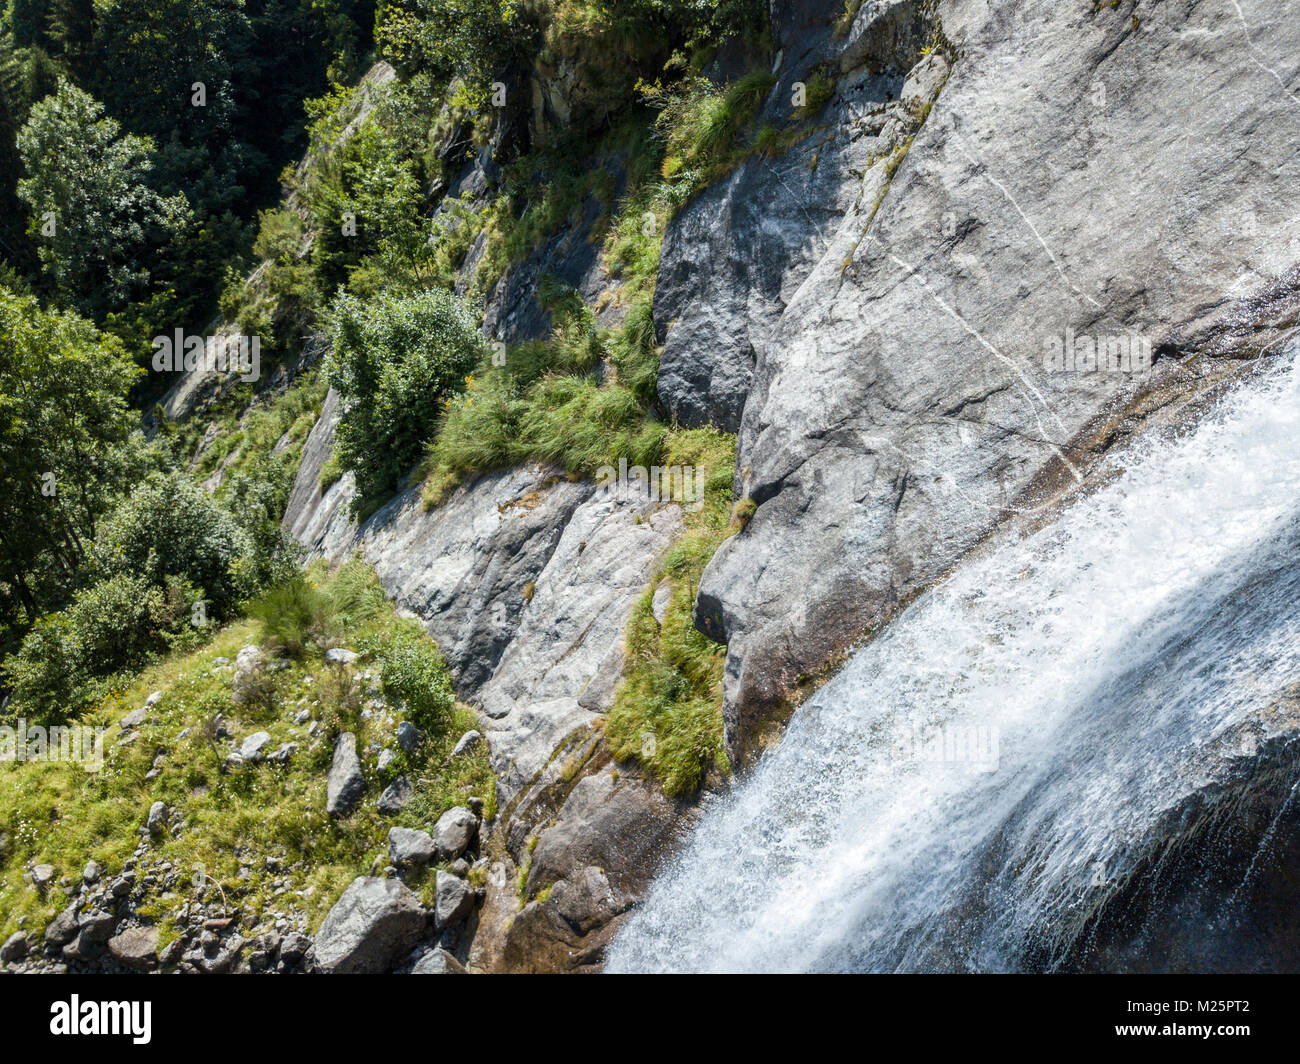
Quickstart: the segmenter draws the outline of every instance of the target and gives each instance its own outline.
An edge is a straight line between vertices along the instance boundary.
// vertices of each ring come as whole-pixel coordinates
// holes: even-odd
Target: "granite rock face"
[[[1040,0],[946,0],[934,9],[956,58],[948,72],[920,52],[904,3],[866,3],[843,41],[784,22],[777,40],[792,34],[840,72],[815,164],[801,171],[755,156],[721,187],[686,208],[666,237],[656,318],[668,328],[659,391],[680,416],[731,424],[742,399],[736,493],[758,504],[744,532],[723,544],[701,581],[696,625],[728,646],[725,711],[733,754],[791,685],[884,621],[917,591],[934,582],[1006,517],[1038,506],[1044,483],[1075,478],[1081,439],[1099,419],[1174,372],[1192,337],[1278,281],[1294,261],[1300,225],[1293,202],[1300,133],[1293,52],[1283,46],[1287,4],[1274,0],[1215,5],[1159,5],[1136,13]],[[1084,371],[1049,362],[1050,345],[1086,337],[1150,345],[1152,373]]]

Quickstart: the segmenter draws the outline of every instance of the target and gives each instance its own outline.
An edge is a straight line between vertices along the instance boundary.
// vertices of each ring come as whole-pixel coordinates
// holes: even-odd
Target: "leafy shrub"
[[[229,616],[238,600],[254,589],[250,574],[240,577],[254,551],[248,535],[222,506],[182,473],[152,476],[121,501],[100,528],[92,552],[93,569],[101,579],[127,573],[138,574],[154,587],[165,587],[170,576],[188,580],[207,599],[207,612],[214,620]]]
[[[383,689],[386,695],[401,700],[405,705],[405,718],[428,735],[439,735],[447,730],[453,718],[455,698],[448,669],[438,648],[413,621],[407,621],[386,639],[363,645],[363,649],[374,654],[380,667]]]
[[[486,346],[469,313],[454,297],[437,289],[408,296],[383,295],[365,304],[344,292],[335,300],[330,321],[331,350],[327,358],[326,375],[341,396],[342,410],[335,448],[341,467],[355,471],[358,490],[354,508],[363,513],[396,487],[434,433],[446,399],[463,386],[465,376],[486,354]]]
[[[6,671],[13,686],[15,706],[37,719],[53,722],[64,719],[94,695],[93,680],[142,663],[150,654],[167,649],[174,640],[167,638],[185,631],[190,615],[189,587],[173,580],[166,588],[151,585],[143,576],[121,572],[81,590],[66,610],[40,618],[25,638],[20,651],[6,662]]]

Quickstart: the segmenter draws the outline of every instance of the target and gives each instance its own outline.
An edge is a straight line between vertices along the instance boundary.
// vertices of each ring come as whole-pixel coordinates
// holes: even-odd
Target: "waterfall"
[[[1228,395],[1189,433],[1151,435],[1108,461],[1112,475],[1044,528],[999,542],[919,598],[796,713],[782,741],[727,795],[710,799],[692,837],[655,883],[609,948],[609,971],[999,971],[1057,967],[1103,905],[1125,887],[1170,832],[1195,830],[1187,818],[1225,816],[1210,800],[1189,815],[1188,796],[1211,793],[1226,774],[1256,764],[1257,744],[1269,743],[1268,706],[1300,673],[1300,370],[1291,351]]]

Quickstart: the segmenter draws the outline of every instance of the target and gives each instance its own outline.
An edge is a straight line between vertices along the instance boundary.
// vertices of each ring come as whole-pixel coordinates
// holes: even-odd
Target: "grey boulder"
[[[411,974],[467,974],[466,969],[450,954],[446,951],[441,949],[433,949],[424,954],[411,970]]]
[[[391,861],[397,867],[419,866],[427,864],[437,855],[437,849],[434,840],[428,833],[415,829],[396,827],[390,829],[388,837],[388,850]]]
[[[360,759],[356,749],[356,736],[351,733],[342,733],[337,743],[327,783],[327,812],[332,816],[346,816],[356,808],[365,791],[365,782]]]
[[[433,834],[433,840],[436,844],[440,859],[449,861],[461,856],[469,846],[477,833],[479,820],[472,811],[463,807],[454,807],[445,812],[436,823]]]
[[[459,922],[468,916],[474,907],[475,895],[473,890],[466,881],[448,872],[439,870],[436,875],[435,894],[435,918],[437,930],[441,931]]]
[[[409,953],[425,934],[429,917],[414,893],[398,881],[371,877],[358,877],[347,889],[325,918],[315,942],[316,962],[325,973],[380,973],[390,970],[397,959]]]

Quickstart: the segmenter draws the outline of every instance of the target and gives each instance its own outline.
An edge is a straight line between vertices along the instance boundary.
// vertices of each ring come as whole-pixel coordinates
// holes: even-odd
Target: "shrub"
[[[166,589],[150,585],[146,578],[121,572],[81,590],[66,610],[40,618],[24,640],[20,651],[5,664],[17,707],[35,718],[55,723],[78,709],[93,696],[93,680],[143,662],[150,654],[168,648],[169,636],[183,632],[190,617],[186,586],[175,581]]]
[[[184,578],[207,599],[207,613],[216,620],[230,615],[237,600],[254,589],[242,570],[253,553],[253,543],[227,511],[182,473],[152,476],[128,495],[102,524],[92,551],[93,570],[101,579],[127,573],[139,574],[148,584],[162,589],[170,577]]]
[[[448,669],[437,646],[429,639],[415,622],[407,621],[386,639],[365,645],[364,649],[375,654],[380,668],[384,693],[404,702],[406,719],[427,734],[437,735],[447,730],[452,720],[455,698]]]
[[[355,472],[358,491],[353,507],[363,513],[392,491],[434,434],[445,401],[464,385],[464,377],[488,352],[468,311],[452,296],[437,289],[403,297],[385,294],[365,304],[350,295],[340,294],[333,306],[330,323],[331,347],[325,371],[342,400],[342,412],[335,444],[340,465]]]
[[[262,642],[272,649],[282,650],[294,657],[302,657],[312,643],[319,646],[327,641],[332,630],[332,610],[329,598],[301,573],[295,573],[292,577],[266,591],[250,604],[248,614],[259,622]]]

